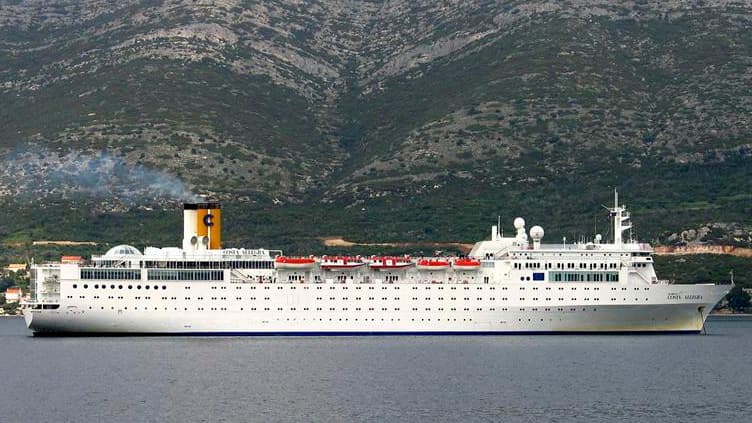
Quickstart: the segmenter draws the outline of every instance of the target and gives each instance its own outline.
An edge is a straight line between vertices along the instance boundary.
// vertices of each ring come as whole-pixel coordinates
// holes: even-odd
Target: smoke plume
[[[0,197],[11,196],[20,199],[37,199],[52,196],[70,199],[79,198],[86,198],[110,201],[125,206],[161,203],[168,201],[200,201],[199,197],[191,192],[184,182],[175,176],[137,164],[129,164],[122,158],[105,152],[93,153],[86,153],[74,150],[61,153],[53,152],[43,148],[28,148],[23,151],[15,151],[0,160]]]

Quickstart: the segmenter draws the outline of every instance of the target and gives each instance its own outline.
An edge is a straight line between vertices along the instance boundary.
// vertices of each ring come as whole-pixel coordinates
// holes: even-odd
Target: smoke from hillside
[[[125,206],[146,205],[171,201],[198,201],[199,197],[191,192],[182,180],[172,175],[137,164],[126,163],[122,158],[105,152],[96,154],[84,153],[75,150],[61,153],[31,146],[22,151],[15,151],[0,160],[0,198],[9,197],[32,201],[52,196],[67,198],[94,198],[113,202]]]

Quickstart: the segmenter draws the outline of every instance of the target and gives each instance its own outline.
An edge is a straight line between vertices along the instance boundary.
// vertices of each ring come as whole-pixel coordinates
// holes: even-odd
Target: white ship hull
[[[216,335],[237,334],[260,335],[295,334],[471,334],[589,332],[700,332],[710,310],[725,294],[730,286],[706,285],[656,285],[647,290],[642,287],[615,301],[585,300],[583,286],[579,286],[580,298],[563,302],[541,300],[523,303],[518,299],[501,300],[497,294],[505,287],[507,292],[519,290],[520,285],[454,286],[458,296],[443,295],[453,286],[415,285],[359,286],[344,284],[305,287],[287,284],[280,286],[220,284],[205,287],[204,293],[192,283],[191,296],[204,298],[223,290],[229,300],[142,300],[136,300],[137,295],[120,300],[62,301],[58,309],[27,309],[25,314],[28,327],[37,334],[197,334]],[[186,287],[176,283],[166,291],[184,292]],[[354,297],[356,288],[360,288],[363,297]],[[612,288],[601,283],[601,290]],[[375,298],[370,301],[356,298]]]

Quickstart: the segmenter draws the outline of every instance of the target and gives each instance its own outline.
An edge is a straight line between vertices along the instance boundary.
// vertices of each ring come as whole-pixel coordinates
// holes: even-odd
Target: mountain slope
[[[594,207],[608,200],[612,188],[619,188],[646,218],[638,232],[652,238],[715,222],[747,223],[752,207],[750,184],[752,153],[749,119],[752,99],[748,92],[752,66],[751,4],[737,1],[690,2],[522,1],[133,1],[116,3],[93,0],[78,2],[0,2],[0,136],[0,206],[42,220],[23,204],[29,198],[86,204],[95,213],[112,213],[207,192],[234,204],[240,214],[233,232],[238,243],[258,238],[291,244],[311,242],[309,236],[351,233],[362,238],[474,239],[485,234],[485,219],[522,214],[556,228],[549,234],[560,237],[591,227]],[[24,228],[23,220],[0,229],[11,235]],[[274,238],[283,227],[297,236]],[[250,222],[270,218],[264,229]],[[274,212],[290,219],[277,221]],[[70,164],[87,162],[80,170]]]

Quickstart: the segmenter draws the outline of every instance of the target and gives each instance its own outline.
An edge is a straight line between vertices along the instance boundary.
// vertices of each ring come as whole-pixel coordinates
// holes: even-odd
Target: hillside
[[[698,227],[722,228],[712,235],[748,247],[752,236],[752,142],[750,81],[752,65],[752,4],[746,1],[475,1],[398,0],[383,2],[321,1],[78,1],[0,1],[0,207],[15,218],[0,223],[0,236],[8,240],[57,239],[118,240],[149,243],[176,242],[179,230],[178,202],[206,192],[225,201],[230,244],[267,243],[297,249],[324,235],[376,242],[418,240],[473,242],[499,214],[505,223],[518,214],[545,226],[550,237],[575,239],[607,224],[599,209],[617,187],[635,213],[637,235],[644,239],[676,243],[669,238]]]

